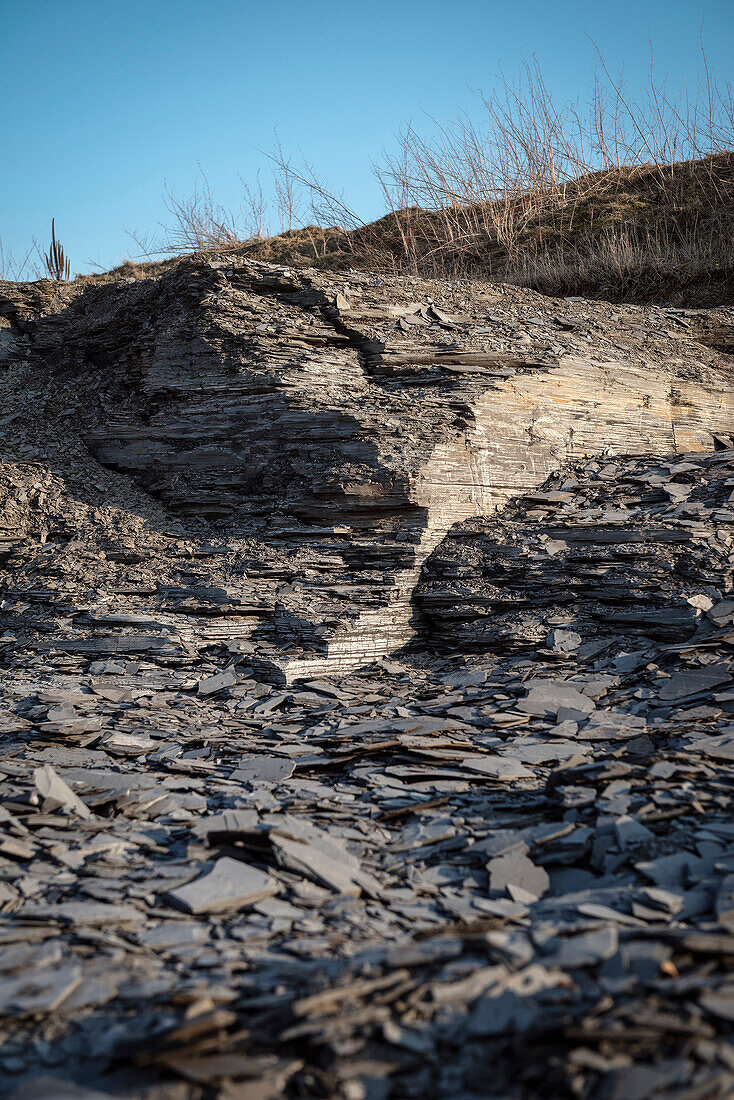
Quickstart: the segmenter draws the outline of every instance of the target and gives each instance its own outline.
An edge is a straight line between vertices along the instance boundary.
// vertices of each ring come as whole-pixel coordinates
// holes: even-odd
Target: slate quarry
[[[152,1100],[447,1097],[703,1100],[734,1095],[734,594],[734,310],[692,311],[551,299],[508,285],[289,270],[227,257],[189,259],[149,279],[0,285],[0,1093],[27,1099],[130,1097]]]

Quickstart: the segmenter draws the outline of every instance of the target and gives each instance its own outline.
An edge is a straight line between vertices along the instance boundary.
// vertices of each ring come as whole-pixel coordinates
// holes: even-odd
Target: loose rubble
[[[205,511],[233,482],[218,464],[195,459],[150,458],[150,433],[170,434],[165,398],[130,391],[109,411],[115,380],[101,375],[99,345],[121,343],[109,288],[61,305],[86,317],[67,354],[80,357],[73,393],[52,332],[65,332],[57,303],[16,287],[2,374],[4,432],[0,488],[0,659],[4,676],[0,714],[0,1093],[22,1099],[122,1097],[155,1100],[447,1097],[723,1100],[734,1092],[734,815],[734,595],[734,455],[723,396],[707,428],[704,405],[680,414],[698,435],[631,444],[632,435],[560,452],[506,490],[499,513],[441,503],[434,542],[416,496],[421,474],[405,472],[457,403],[479,409],[481,393],[402,367],[404,422],[371,437],[385,476],[402,477],[403,501],[391,516],[345,502],[367,479],[332,452],[328,493],[314,491],[328,452],[316,449],[310,474],[236,498],[229,513]],[[646,353],[651,372],[675,353],[678,376],[694,379],[693,347],[707,379],[730,379],[729,358],[694,341],[727,317],[614,307],[550,301],[515,289],[396,280],[379,285],[362,274],[316,290],[344,320],[357,297],[388,342],[430,328],[465,343],[481,312],[509,348],[518,333],[518,313],[550,343],[590,336],[600,355],[617,342],[641,356],[644,342],[629,320],[658,333]],[[412,616],[402,649],[378,624],[396,587],[384,579],[406,529],[416,584],[401,596]],[[183,324],[197,332],[190,287],[197,277],[227,302],[252,275],[196,262],[173,275]],[[177,300],[162,279],[114,291],[134,317],[144,356],[143,309]],[[276,343],[284,371],[306,371],[311,352]],[[129,463],[119,457],[123,421],[141,442]],[[381,389],[376,408],[387,418],[399,397]],[[120,373],[132,371],[136,341],[129,340]],[[300,501],[313,509],[307,521],[286,512]],[[114,413],[118,436],[99,441]],[[176,401],[204,402],[195,387]]]

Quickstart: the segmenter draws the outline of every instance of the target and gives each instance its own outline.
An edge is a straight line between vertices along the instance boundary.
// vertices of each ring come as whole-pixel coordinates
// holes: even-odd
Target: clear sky
[[[734,0],[521,0],[285,0],[254,2],[247,0],[24,0],[0,0],[0,101],[3,105],[0,144],[0,236],[6,251],[20,255],[35,237],[46,245],[52,216],[75,271],[87,271],[95,261],[109,268],[137,250],[124,230],[153,231],[166,214],[162,196],[165,181],[183,195],[192,188],[200,161],[220,202],[237,207],[241,188],[238,175],[250,180],[261,166],[265,185],[268,171],[258,150],[271,149],[275,127],[285,150],[302,151],[366,218],[383,212],[369,166],[405,120],[419,121],[422,110],[447,121],[458,109],[472,109],[475,89],[490,92],[500,68],[514,76],[522,59],[537,56],[552,91],[565,98],[587,93],[594,64],[593,38],[614,70],[622,66],[630,83],[644,81],[652,37],[657,70],[676,84],[700,74],[699,36],[702,19],[707,56],[721,78],[734,78]]]

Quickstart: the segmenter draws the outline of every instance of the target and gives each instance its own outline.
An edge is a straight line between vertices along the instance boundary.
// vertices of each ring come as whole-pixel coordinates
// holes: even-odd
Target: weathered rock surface
[[[97,287],[1,287],[0,364],[0,1094],[33,1099],[219,1100],[443,1098],[511,1100],[727,1100],[734,1092],[734,827],[733,490],[729,313],[619,309],[582,302],[552,302],[511,288],[299,274],[245,265],[187,262],[159,279]],[[411,648],[383,657],[416,631]]]
[[[732,542],[726,526],[734,521],[732,451],[705,456],[672,456],[666,460],[628,460],[588,463],[548,481],[542,491],[520,497],[492,519],[477,519],[458,526],[427,561],[415,601],[423,617],[423,636],[430,645],[452,651],[518,653],[539,648],[559,652],[592,647],[596,653],[625,644],[632,649],[655,642],[682,643],[734,620]]]
[[[404,644],[413,634],[411,599],[424,561],[455,522],[491,512],[519,492],[536,487],[568,461],[598,454],[660,454],[711,449],[715,433],[728,433],[734,420],[730,359],[690,338],[704,329],[709,343],[724,323],[708,313],[695,329],[681,311],[610,309],[600,304],[555,302],[516,288],[323,275],[220,261],[184,263],[157,279],[67,291],[60,301],[39,303],[39,289],[6,296],[3,310],[30,356],[30,379],[63,404],[83,443],[103,466],[122,471],[174,516],[197,519],[229,537],[256,539],[261,553],[230,563],[251,621],[237,636],[273,642],[272,664],[288,679],[334,667],[350,668]],[[296,560],[298,579],[263,607],[262,586],[245,581],[272,568],[273,561]]]

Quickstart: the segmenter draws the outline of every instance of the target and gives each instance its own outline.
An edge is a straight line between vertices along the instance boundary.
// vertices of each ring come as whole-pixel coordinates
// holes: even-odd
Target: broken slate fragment
[[[628,815],[622,815],[615,820],[614,829],[618,845],[623,850],[640,845],[644,845],[655,839],[654,835],[650,830]]]
[[[270,838],[277,856],[283,866],[325,885],[338,893],[355,896],[360,896],[362,888],[349,861],[335,857],[309,843],[273,834]]]
[[[491,890],[501,892],[512,887],[519,888],[536,899],[541,897],[549,888],[550,882],[548,874],[544,868],[536,866],[527,856],[520,854],[508,854],[491,859],[488,865]]]
[[[700,1003],[707,1013],[724,1020],[730,1023],[734,1023],[734,986],[730,986],[719,991],[704,994],[700,999]]]
[[[145,920],[144,912],[130,905],[110,904],[104,902],[79,900],[60,902],[56,904],[25,906],[23,910],[23,916],[35,920],[47,922],[53,921],[76,928],[137,924]]]
[[[238,678],[236,672],[231,668],[220,673],[215,674],[198,682],[198,694],[205,697],[232,687],[237,684]]]
[[[724,877],[719,888],[716,898],[715,906],[716,916],[719,923],[734,932],[734,874],[729,874]]]
[[[74,1081],[50,1076],[45,1074],[27,1080],[12,1095],[12,1100],[114,1100],[113,1096],[108,1092],[86,1087]]]
[[[273,784],[281,782],[290,777],[295,769],[295,763],[288,759],[262,754],[247,754],[241,757],[237,769],[230,774],[230,779],[250,783],[262,783]]]
[[[719,665],[683,672],[678,672],[662,682],[657,696],[662,700],[669,701],[687,698],[694,695],[711,690],[715,687],[731,680],[731,671],[728,665]]]
[[[212,839],[233,839],[245,834],[254,832],[258,822],[258,816],[256,810],[226,810],[221,813],[209,815],[196,822],[192,830],[195,835]]]
[[[583,694],[573,685],[564,682],[544,681],[535,681],[529,688],[526,697],[517,703],[517,709],[529,714],[541,716],[549,715],[556,716],[561,708],[580,712],[582,715],[591,713],[595,708],[593,700]]]
[[[533,773],[516,759],[511,756],[500,757],[487,754],[482,756],[463,757],[460,762],[461,767],[470,771],[493,778],[506,780],[531,777]]]
[[[578,934],[553,944],[553,950],[543,958],[544,965],[562,970],[571,970],[594,966],[612,957],[618,949],[618,932],[616,926],[610,925],[594,931]]]
[[[36,789],[43,800],[43,807],[46,812],[63,808],[84,819],[92,818],[92,813],[82,800],[78,797],[58,774],[51,765],[47,764],[34,770],[34,780]]]
[[[14,1015],[26,1013],[42,1013],[54,1011],[78,988],[82,981],[82,972],[79,966],[71,964],[51,969],[44,969],[4,979],[0,983],[0,1015]]]
[[[597,712],[591,715],[583,729],[582,734],[586,741],[629,740],[639,736],[646,728],[646,721],[642,716],[610,709]]]
[[[167,892],[164,898],[173,906],[191,914],[217,913],[246,907],[278,892],[278,883],[265,872],[230,857],[222,857],[214,864],[213,868],[191,882]]]
[[[583,640],[580,634],[574,631],[557,628],[550,632],[546,640],[547,646],[555,652],[560,653],[571,653],[578,649]]]

